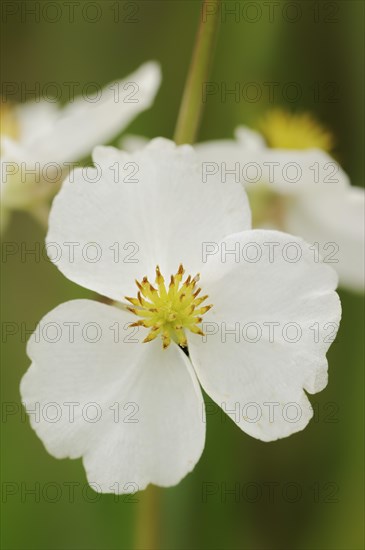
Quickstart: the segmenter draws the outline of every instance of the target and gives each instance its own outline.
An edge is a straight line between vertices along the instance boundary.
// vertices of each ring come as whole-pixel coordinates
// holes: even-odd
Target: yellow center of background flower
[[[15,140],[19,138],[20,131],[18,122],[14,107],[13,107],[8,103],[3,103],[3,99],[0,98],[0,128],[1,134],[11,138]]]
[[[199,280],[199,274],[193,278],[189,275],[183,283],[182,279],[184,274],[184,269],[181,263],[176,274],[171,276],[168,288],[158,266],[156,268],[155,288],[145,276],[141,282],[136,281],[138,292],[137,298],[125,297],[134,306],[127,309],[143,319],[131,324],[131,326],[140,326],[151,329],[143,342],[150,342],[160,335],[162,339],[163,349],[167,348],[172,341],[183,347],[187,346],[185,331],[188,330],[196,334],[204,335],[199,325],[202,321],[202,317],[213,305],[199,307],[209,296],[198,297],[202,288],[197,288],[196,284]]]
[[[309,113],[291,113],[281,109],[274,109],[266,114],[261,120],[258,127],[266,139],[268,146],[272,148],[297,149],[318,148],[330,153],[334,146],[334,142],[332,134],[327,130]]]

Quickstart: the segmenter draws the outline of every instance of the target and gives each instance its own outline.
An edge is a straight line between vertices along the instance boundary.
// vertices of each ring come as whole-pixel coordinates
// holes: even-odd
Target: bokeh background
[[[216,549],[359,550],[363,548],[363,302],[361,296],[340,290],[344,315],[339,334],[329,353],[330,373],[329,386],[311,399],[317,414],[305,431],[284,440],[267,444],[250,438],[220,414],[208,414],[206,449],[196,469],[175,488],[154,491],[161,503],[150,519],[158,528],[158,549]],[[240,11],[222,22],[211,80],[232,89],[237,81],[244,85],[253,81],[262,91],[262,98],[252,102],[243,97],[237,104],[232,97],[223,102],[219,94],[208,98],[199,138],[230,137],[236,125],[243,123],[255,125],[259,117],[273,106],[309,110],[332,130],[336,138],[336,154],[355,185],[363,186],[364,3],[359,0],[307,2],[225,2],[226,7]],[[1,81],[46,86],[50,81],[60,84],[63,102],[68,98],[63,82],[79,82],[78,92],[90,81],[102,85],[126,75],[147,59],[157,59],[162,65],[163,83],[153,108],[140,116],[126,131],[153,137],[157,135],[172,137],[200,14],[200,2],[171,0],[74,2],[74,21],[70,23],[67,2],[3,2]],[[125,549],[142,547],[148,521],[143,518],[149,493],[139,493],[131,499],[97,494],[87,488],[81,461],[57,460],[49,456],[15,404],[13,414],[2,418],[2,489],[2,547],[7,550]],[[28,334],[47,311],[64,301],[93,295],[65,279],[51,263],[28,256],[24,262],[18,253],[2,264],[3,322],[19,324],[19,333],[2,339],[2,402],[20,404],[19,382],[29,363],[24,347]],[[43,241],[44,233],[27,214],[16,213],[3,240],[32,248]],[[29,14],[35,4],[48,7],[49,18],[54,18],[51,3],[62,7],[60,19],[54,22]],[[301,98],[289,102],[284,86],[293,81],[302,92]],[[278,82],[273,102],[268,97],[266,82]],[[5,4],[17,8],[15,15],[4,15]],[[69,499],[69,484],[75,485],[74,498]],[[21,100],[20,90],[11,99]],[[26,492],[35,488],[36,495]]]

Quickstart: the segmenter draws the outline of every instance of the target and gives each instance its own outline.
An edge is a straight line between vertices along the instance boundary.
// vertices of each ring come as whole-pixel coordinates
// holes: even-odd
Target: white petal
[[[257,153],[257,157],[256,162],[258,163],[261,176],[259,183],[264,183],[272,187],[274,191],[284,194],[303,194],[314,193],[319,189],[324,189],[330,191],[335,188],[346,188],[349,184],[349,178],[338,163],[333,158],[323,151],[319,149],[293,150],[287,149],[278,149],[266,148]],[[247,185],[253,186],[257,183],[247,179],[243,182]]]
[[[302,196],[288,205],[286,212],[285,224],[287,230],[300,236],[308,241],[318,243],[319,251],[339,274],[341,285],[359,291],[364,291],[364,267],[365,263],[364,254],[364,229],[365,225],[364,216],[364,189],[349,186],[344,189],[334,188],[325,192],[319,192],[315,195]]]
[[[224,263],[220,254],[208,258],[206,270],[202,274],[201,282],[213,308],[205,315],[202,327],[206,337],[189,336],[189,353],[204,390],[225,410],[236,412],[229,415],[245,432],[264,441],[268,441],[287,436],[304,428],[313,414],[304,390],[314,393],[323,389],[327,382],[327,367],[326,352],[337,331],[340,315],[340,303],[335,291],[337,276],[332,268],[314,261],[314,255],[304,241],[279,232],[256,230],[230,236],[220,245],[220,249],[237,250],[239,255],[228,254]],[[274,416],[269,415],[273,406]],[[291,262],[298,256],[298,261]]]
[[[265,147],[260,135],[243,127],[236,130],[237,140],[218,140],[197,144],[195,148],[202,162],[215,164],[221,177],[229,181],[233,179],[239,181],[247,187],[254,187],[263,183],[267,184],[275,191],[282,194],[312,193],[322,186],[331,190],[334,186],[344,188],[349,185],[348,177],[337,162],[325,152],[318,149],[297,150],[285,149],[274,149]]]
[[[259,150],[266,149],[266,144],[264,138],[257,132],[248,127],[240,126],[236,128],[234,133],[237,140],[242,147],[246,149],[251,151],[255,151]]]
[[[86,300],[78,300],[63,304],[44,317],[28,344],[28,353],[33,363],[21,381],[21,394],[27,410],[39,409],[39,418],[30,413],[31,424],[51,454],[58,458],[77,458],[82,456],[89,481],[97,491],[123,493],[145,488],[149,482],[165,486],[177,484],[195,465],[204,448],[205,424],[202,395],[190,362],[176,344],[163,351],[160,339],[145,345],[141,343],[142,335],[125,326],[132,320],[132,315],[113,307]],[[70,338],[69,328],[73,323],[74,337]],[[59,340],[52,343],[56,336],[61,329]],[[86,339],[96,339],[100,335],[99,340],[92,343]],[[99,332],[94,328],[88,323],[97,324]]]
[[[202,163],[207,163],[212,166],[212,172],[215,165],[221,174],[223,170],[227,170],[227,182],[233,179],[236,180],[241,181],[241,163],[249,162],[251,153],[249,149],[248,150],[244,149],[238,141],[227,139],[215,140],[194,144],[194,148],[197,153],[199,158]],[[238,176],[233,172],[237,165]],[[229,174],[229,170],[233,171]]]
[[[31,209],[33,210],[46,201],[57,192],[60,184],[57,173],[52,173],[51,168],[48,173],[49,179],[43,179],[40,172],[37,168],[34,163],[28,167],[29,171],[24,170],[19,163],[19,159],[25,158],[20,156],[24,151],[17,146],[12,151],[13,155],[9,157],[1,157],[0,162],[1,204],[10,211],[15,210]]]
[[[230,139],[212,140],[195,144],[194,148],[202,162],[215,162],[218,166],[219,170],[222,170],[222,163],[225,163],[227,170],[233,170],[236,163],[240,164],[238,169],[241,173],[245,163],[256,161],[261,157],[256,156],[262,151],[267,149],[264,140],[260,134],[249,128],[244,126],[240,126],[235,129],[235,139]]]
[[[54,101],[50,101],[43,98],[36,98],[38,99],[18,104],[15,112],[19,127],[20,142],[25,146],[31,143],[39,137],[46,134],[49,135],[55,123],[60,117],[61,113],[61,109],[58,103]]]
[[[2,160],[7,162],[20,163],[22,162],[27,163],[32,163],[32,166],[26,167],[30,170],[36,168],[35,164],[39,159],[33,157],[31,152],[23,145],[21,141],[17,141],[7,136],[0,136],[0,146],[2,154]],[[20,173],[21,166],[18,166],[18,170]]]
[[[118,143],[118,147],[123,150],[129,152],[133,152],[138,151],[144,148],[148,143],[148,139],[143,136],[128,134],[121,138]]]
[[[188,146],[176,147],[174,143],[163,139],[156,139],[140,152],[129,154],[116,149],[99,147],[95,149],[93,158],[99,168],[100,178],[94,168],[87,172],[78,170],[67,179],[52,206],[47,243],[57,243],[63,251],[57,265],[69,279],[118,301],[136,291],[134,280],[146,275],[154,279],[155,266],[159,265],[163,274],[169,278],[177,270],[180,262],[192,276],[201,269],[202,261],[202,242],[220,241],[225,235],[251,227],[250,213],[246,195],[241,185],[234,182],[223,184],[218,177],[212,177],[206,182],[202,180],[201,167],[192,148]],[[98,243],[100,260],[89,262],[85,253],[91,242]],[[71,258],[68,252],[70,242],[75,242],[75,259]],[[90,251],[98,259],[97,250],[91,247]],[[86,178],[98,180],[91,184]]]
[[[19,135],[16,140],[5,135],[1,135],[1,146],[2,156],[9,157],[10,161],[27,162],[32,162],[41,161],[39,154],[33,155],[31,143],[46,136],[48,140],[51,139],[52,132],[57,121],[61,115],[61,110],[58,104],[38,97],[36,100],[30,101],[16,105],[15,110],[15,116],[16,122],[19,128]]]
[[[160,68],[156,62],[149,62],[141,66],[138,70],[122,80],[110,83],[102,89],[95,102],[86,97],[79,97],[59,111],[59,115],[56,119],[54,109],[50,109],[48,121],[38,128],[36,114],[44,106],[44,102],[38,104],[38,108],[28,109],[27,116],[24,122],[26,133],[24,139],[21,143],[29,156],[40,162],[69,162],[77,160],[89,154],[95,145],[108,142],[126,127],[137,115],[150,107],[154,99],[160,84],[161,78]],[[33,130],[29,127],[31,123],[30,115],[34,115]]]

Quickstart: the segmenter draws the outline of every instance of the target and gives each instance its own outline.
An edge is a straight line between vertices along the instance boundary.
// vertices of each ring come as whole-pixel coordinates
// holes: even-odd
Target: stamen
[[[172,341],[183,347],[188,347],[185,331],[188,330],[195,334],[205,335],[198,325],[203,321],[202,315],[211,309],[212,305],[198,307],[208,298],[208,294],[197,298],[202,288],[195,288],[200,278],[199,273],[193,277],[189,274],[182,284],[182,279],[185,272],[182,264],[180,264],[177,273],[171,276],[168,288],[166,288],[165,280],[161,273],[159,266],[156,266],[156,274],[155,281],[157,288],[152,285],[147,277],[143,277],[142,282],[136,281],[138,289],[137,298],[125,297],[135,307],[128,307],[127,309],[142,319],[129,325],[135,327],[142,327],[150,329],[143,342],[147,343],[154,340],[157,336],[161,336],[163,348],[166,349]]]

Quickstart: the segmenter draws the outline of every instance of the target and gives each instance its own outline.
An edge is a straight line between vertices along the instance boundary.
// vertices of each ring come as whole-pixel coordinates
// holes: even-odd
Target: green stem
[[[174,140],[178,144],[195,142],[201,119],[203,108],[203,99],[202,97],[203,85],[207,80],[209,76],[217,34],[219,26],[220,10],[220,0],[204,0],[201,11],[201,20],[189,72],[184,91],[175,132]]]
[[[136,533],[135,550],[157,550],[161,547],[160,532],[161,520],[160,499],[162,489],[151,485],[143,492],[139,494],[141,500],[138,506],[137,528]]]

